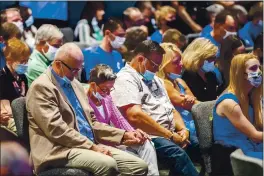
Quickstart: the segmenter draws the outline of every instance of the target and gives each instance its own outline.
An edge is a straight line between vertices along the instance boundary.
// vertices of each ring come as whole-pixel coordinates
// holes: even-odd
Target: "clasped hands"
[[[134,131],[126,132],[124,133],[123,138],[121,142],[122,145],[130,146],[135,145],[142,145],[144,144],[146,140],[150,139],[148,135],[146,133],[139,129],[138,129]],[[112,157],[112,153],[107,148],[102,145],[98,145],[94,144],[93,145],[91,148],[91,150],[107,155]]]
[[[190,144],[189,137],[189,131],[187,129],[183,128],[183,129],[177,132],[178,133],[173,133],[173,134],[170,139],[175,143],[179,145],[184,149],[185,148]]]

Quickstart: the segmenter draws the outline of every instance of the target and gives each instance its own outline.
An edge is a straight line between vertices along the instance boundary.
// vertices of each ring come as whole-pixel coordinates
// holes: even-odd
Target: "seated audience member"
[[[1,176],[10,176],[10,175],[14,176],[18,176],[25,175],[29,176],[33,175],[29,157],[29,155],[27,152],[25,148],[24,148],[19,144],[15,142],[9,141],[1,141],[1,153],[0,157],[1,161],[0,166],[0,170]]]
[[[263,64],[263,32],[260,34],[259,34],[254,42],[254,45],[253,54],[257,56],[261,64]]]
[[[60,47],[56,54],[55,59],[51,67],[48,68],[45,73],[38,77],[32,84],[28,91],[26,103],[27,107],[29,123],[29,134],[31,150],[31,156],[36,174],[50,167],[71,167],[84,169],[92,173],[97,176],[101,175],[105,175],[109,176],[116,175],[120,172],[121,175],[147,175],[147,165],[144,161],[137,157],[112,147],[97,143],[99,142],[118,145],[129,143],[132,145],[138,143],[139,141],[144,142],[145,138],[139,138],[135,132],[129,132],[109,126],[106,124],[97,122],[91,109],[85,92],[81,84],[74,78],[82,67],[83,61],[83,54],[79,47],[73,43],[67,43]]]
[[[0,120],[1,125],[5,126],[14,132],[16,132],[16,128],[12,117],[12,113],[10,105],[13,100],[22,96],[26,95],[28,89],[26,76],[24,75],[27,69],[27,65],[28,59],[30,55],[30,49],[25,43],[20,40],[16,38],[12,38],[7,41],[4,53],[6,60],[6,65],[0,72],[0,83],[1,87],[0,91],[1,111],[1,116]]]
[[[203,36],[201,37],[203,37],[210,40],[214,45],[218,47],[217,58],[220,56],[220,50],[222,41],[227,38],[227,37],[232,35],[236,35],[237,25],[236,27],[236,22],[231,12],[226,10],[222,10],[221,12],[216,15],[214,23],[213,30],[209,33]]]
[[[132,58],[131,58],[133,54],[133,50],[135,49],[138,44],[147,39],[148,35],[149,34],[145,31],[144,30],[142,26],[136,26],[129,28],[126,31],[126,36],[125,34],[126,41],[125,39],[124,46],[126,47],[127,51],[126,53],[123,53],[123,58],[124,58],[126,62],[130,62]]]
[[[198,143],[197,137],[196,136],[196,132],[193,119],[190,111],[193,105],[198,102],[185,82],[181,78],[182,71],[183,67],[181,55],[182,55],[181,51],[178,49],[176,45],[169,43],[162,43],[161,46],[165,51],[165,53],[163,56],[162,62],[159,68],[159,73],[158,71],[157,76],[162,79],[163,79],[164,83],[166,89],[171,102],[174,106],[176,110],[180,113],[183,119],[186,126],[190,131],[190,137],[191,143]]]
[[[119,71],[124,65],[121,54],[117,51],[115,50],[121,48],[125,41],[125,32],[120,21],[115,19],[109,19],[104,25],[103,31],[104,35],[103,41],[102,42],[99,46],[91,47],[85,50],[84,53],[84,67],[86,74],[86,79],[89,79],[89,74],[92,68],[99,64],[104,64],[108,65],[112,68],[115,73]]]
[[[231,62],[233,57],[238,54],[245,53],[245,48],[241,40],[238,38],[234,36],[232,37],[227,39],[223,41],[223,45],[221,48],[221,58],[217,64],[217,66],[223,76],[224,89],[228,86],[229,82],[229,78],[230,68]]]
[[[262,32],[263,32],[263,2],[259,2],[252,6],[249,12],[249,15],[252,20],[245,24],[243,28],[239,30],[238,34],[245,44],[246,47],[253,47],[254,45],[254,41],[258,35]]]
[[[94,2],[88,1],[82,12],[81,16],[81,20],[78,22],[74,32],[75,37],[82,43],[84,43],[91,46],[92,45],[98,44],[102,41],[103,37],[103,15],[105,14],[103,2]]]
[[[4,54],[5,45],[6,41],[14,37],[18,38],[19,39],[21,38],[21,34],[19,30],[15,24],[6,22],[0,25],[0,69],[1,69],[5,67],[6,63],[5,59]]]
[[[23,40],[28,44],[31,49],[33,49],[35,45],[35,36],[37,32],[37,28],[34,25],[34,18],[32,14],[32,10],[29,8],[20,6],[20,13],[23,20],[24,29],[23,36]]]
[[[28,85],[30,86],[34,80],[42,74],[52,62],[54,59],[56,52],[63,42],[63,35],[61,31],[55,26],[50,24],[43,24],[38,30],[36,34],[36,45],[30,57],[28,65],[28,69],[26,74],[28,81]]]
[[[252,54],[239,54],[232,59],[230,71],[230,82],[225,92],[217,100],[213,113],[213,131],[215,143],[225,146],[231,146],[241,148],[244,153],[249,156],[263,159],[263,118],[261,100],[263,90],[262,81],[262,73],[260,69],[261,65],[257,57]]]
[[[134,56],[130,64],[126,64],[117,75],[111,95],[115,104],[121,111],[123,115],[134,128],[139,128],[151,135],[157,154],[159,161],[170,167],[170,175],[176,175],[180,174],[185,175],[190,175],[194,176],[199,174],[198,173],[191,160],[184,149],[189,143],[189,133],[179,113],[174,108],[170,101],[162,80],[155,75],[162,61],[162,55],[164,54],[164,50],[159,45],[159,44],[150,40],[146,40],[138,44],[138,45],[134,51]],[[195,148],[188,147],[187,151]]]
[[[7,22],[15,24],[18,28],[20,30],[21,34],[25,31],[24,30],[23,20],[20,14],[20,12],[18,8],[8,8],[10,9],[6,9],[2,11],[1,12],[1,23]]]
[[[187,44],[187,40],[185,36],[179,31],[176,29],[170,29],[166,31],[163,36],[162,43],[170,43],[175,44],[182,52],[183,50]]]
[[[213,29],[214,25],[215,18],[217,15],[218,14],[225,9],[224,8],[222,5],[217,4],[213,4],[209,6],[206,9],[207,12],[210,20],[210,24],[206,25],[201,32],[200,36],[201,34],[201,38],[202,37],[209,34]]]
[[[118,109],[114,104],[110,95],[110,92],[113,87],[116,77],[112,70],[109,66],[103,64],[99,64],[91,71],[89,80],[90,86],[88,92],[88,96],[89,102],[95,113],[95,116],[99,122],[105,123],[107,124],[126,131],[134,131],[142,135],[147,136],[147,134],[139,129],[135,130],[121,114]],[[148,165],[148,175],[158,176],[159,174],[157,162],[156,152],[154,147],[148,139],[143,145],[141,144],[130,146],[125,149],[136,154],[145,161]]]
[[[1,12],[1,23],[2,23],[6,22],[15,24],[18,28],[22,36],[22,40],[26,42],[32,49],[34,45],[34,42],[31,41],[35,39],[33,37],[31,37],[31,40],[29,36],[28,37],[28,32],[25,31],[25,29],[22,17],[21,18],[20,10],[17,8],[10,8]]]
[[[173,8],[169,6],[163,6],[158,10],[156,11],[155,15],[156,21],[158,28],[158,30],[151,35],[150,38],[153,41],[160,43],[162,42],[162,37],[165,32],[169,29],[170,29],[171,24],[174,23],[174,22],[176,18],[176,10]]]
[[[154,14],[155,12],[155,10],[153,6],[152,7],[152,2],[150,1],[138,1],[136,5],[139,9],[143,15],[144,21],[144,25],[148,28],[148,32],[150,35],[157,30],[157,28]]]
[[[182,76],[182,78],[187,84],[194,96],[200,101],[206,101],[215,100],[222,91],[217,82],[215,74],[212,72],[215,68],[215,61],[218,48],[207,39],[203,38],[196,38],[192,43],[188,45],[183,54],[183,65],[185,70]]]
[[[135,7],[130,7],[126,9],[123,13],[123,20],[125,25],[125,29],[127,29],[134,26],[140,26],[145,24],[145,22],[143,16],[143,15],[139,9]]]

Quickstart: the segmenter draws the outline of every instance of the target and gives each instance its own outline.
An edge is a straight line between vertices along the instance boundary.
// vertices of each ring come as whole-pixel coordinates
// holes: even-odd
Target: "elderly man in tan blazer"
[[[28,113],[29,125],[29,131],[31,151],[31,155],[36,173],[44,170],[48,167],[72,167],[85,169],[91,172],[95,175],[109,175],[113,176],[121,173],[121,175],[147,175],[147,164],[139,158],[123,151],[99,143],[116,145],[125,144],[134,144],[143,143],[146,139],[146,135],[135,132],[127,132],[123,130],[111,127],[105,124],[95,121],[93,112],[89,105],[88,99],[82,86],[74,77],[82,67],[83,59],[83,55],[78,46],[72,43],[67,43],[58,50],[53,63],[41,76],[34,81],[28,91],[26,104]]]

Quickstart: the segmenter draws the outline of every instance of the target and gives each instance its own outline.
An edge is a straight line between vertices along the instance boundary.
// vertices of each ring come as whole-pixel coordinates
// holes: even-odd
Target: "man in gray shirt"
[[[131,124],[133,126],[141,129],[151,135],[153,141],[156,149],[158,158],[170,166],[170,175],[179,175],[177,174],[192,176],[199,175],[189,157],[184,149],[189,143],[189,132],[185,126],[181,116],[174,108],[169,99],[162,80],[154,75],[161,64],[164,51],[157,43],[149,40],[145,40],[139,44],[134,51],[134,56],[131,62],[121,69],[117,76],[111,95],[116,105]]]

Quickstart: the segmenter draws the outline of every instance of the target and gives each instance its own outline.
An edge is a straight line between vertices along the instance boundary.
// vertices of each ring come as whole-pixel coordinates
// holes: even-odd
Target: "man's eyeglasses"
[[[151,62],[152,66],[154,69],[159,68],[159,64],[156,63],[150,59],[146,59],[149,60]]]
[[[72,68],[62,61],[60,60],[61,63],[66,67],[73,73],[78,73],[76,72],[80,71],[80,68]]]

